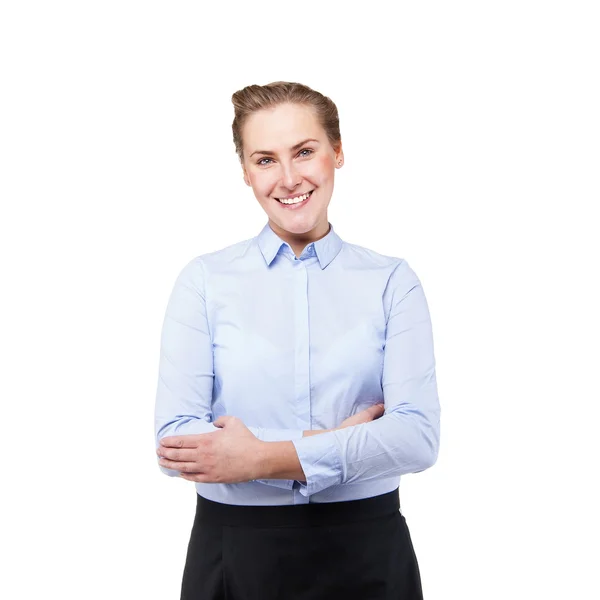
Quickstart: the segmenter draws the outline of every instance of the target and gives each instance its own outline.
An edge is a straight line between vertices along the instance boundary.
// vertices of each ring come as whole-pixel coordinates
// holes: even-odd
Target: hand
[[[346,427],[370,422],[382,416],[385,412],[385,408],[383,404],[376,404],[344,420],[336,429],[342,429]]]
[[[187,480],[202,483],[238,483],[260,478],[260,463],[263,443],[248,429],[241,419],[233,416],[221,416],[212,423],[222,430],[209,433],[174,436],[168,436],[161,439],[157,454],[163,458],[159,461],[162,466],[181,472],[181,477]]]

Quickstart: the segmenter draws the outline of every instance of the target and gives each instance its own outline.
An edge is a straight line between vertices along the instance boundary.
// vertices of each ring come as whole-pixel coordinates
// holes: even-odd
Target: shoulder
[[[384,298],[397,299],[402,298],[416,287],[420,287],[420,280],[406,258],[383,254],[372,249],[356,244],[344,242],[344,249],[343,268],[364,270],[372,282],[378,282],[377,286],[382,285]]]
[[[367,267],[378,268],[386,270],[390,275],[404,264],[407,266],[407,260],[401,257],[386,255],[369,248],[356,244],[344,242],[344,251],[346,260],[364,264]]]
[[[219,272],[227,265],[231,265],[246,255],[250,246],[255,238],[248,239],[232,244],[218,250],[198,255],[192,258],[180,268],[177,278],[178,283],[186,283],[192,286],[200,289],[204,288],[206,279],[209,277],[211,272]]]
[[[200,272],[209,273],[214,270],[217,270],[224,265],[233,262],[244,257],[247,253],[250,246],[255,238],[248,239],[232,244],[218,250],[206,253],[196,256],[187,262],[181,271]]]

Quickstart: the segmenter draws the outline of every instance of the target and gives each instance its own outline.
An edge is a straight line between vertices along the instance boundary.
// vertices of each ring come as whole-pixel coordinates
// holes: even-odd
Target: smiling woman
[[[157,452],[162,472],[196,482],[196,511],[183,576],[181,598],[257,600],[342,597],[348,600],[422,600],[420,572],[405,518],[400,510],[399,485],[401,475],[423,471],[436,463],[439,444],[439,408],[430,316],[421,283],[407,261],[343,241],[327,218],[336,172],[344,163],[337,108],[331,99],[299,83],[277,82],[263,86],[251,85],[233,94],[233,138],[244,178],[269,220],[255,237],[193,259],[180,272],[170,296],[163,325],[155,417]]]
[[[327,210],[333,192],[335,170],[341,168],[344,161],[337,109],[331,100],[303,86],[279,84],[270,86],[250,86],[232,96],[236,114],[233,124],[235,146],[242,165],[244,180],[252,189],[256,198],[269,218],[269,225],[280,238],[288,243],[298,257],[307,244],[325,236],[329,229]]]

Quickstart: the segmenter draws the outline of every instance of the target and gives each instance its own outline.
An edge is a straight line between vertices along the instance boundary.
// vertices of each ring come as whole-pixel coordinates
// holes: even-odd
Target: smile
[[[279,202],[286,205],[293,204],[298,204],[308,199],[314,190],[313,190],[301,195],[290,198],[274,198]]]

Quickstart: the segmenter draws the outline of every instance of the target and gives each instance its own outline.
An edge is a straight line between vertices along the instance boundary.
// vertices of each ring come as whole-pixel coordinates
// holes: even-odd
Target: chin
[[[291,222],[287,223],[283,221],[280,226],[285,229],[291,233],[300,235],[308,233],[312,231],[318,227],[321,221],[320,219],[308,219],[301,222]]]

